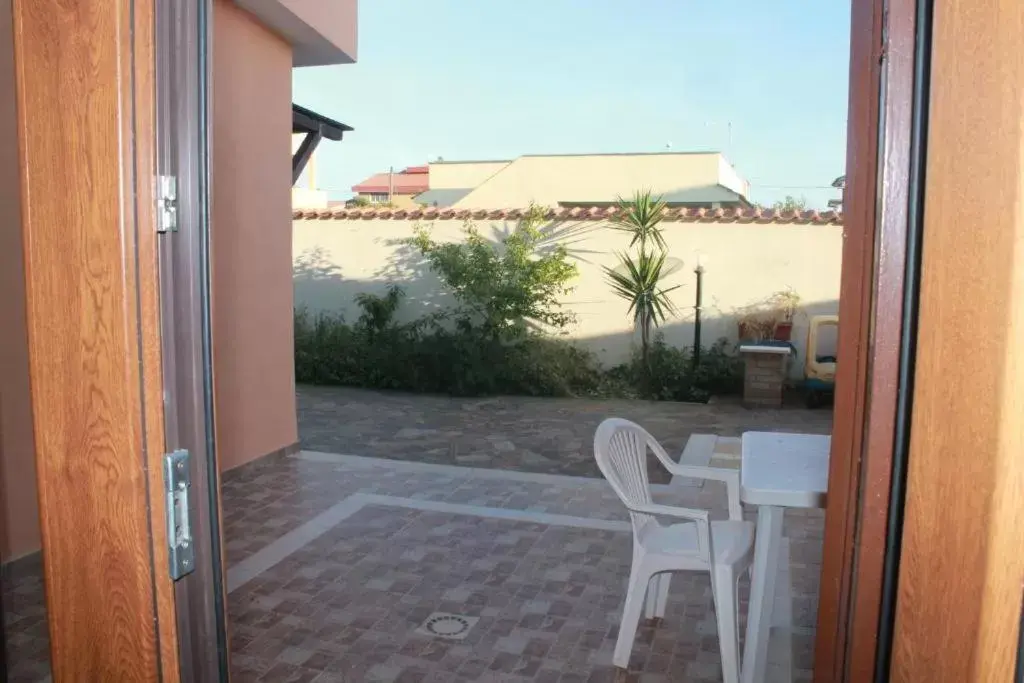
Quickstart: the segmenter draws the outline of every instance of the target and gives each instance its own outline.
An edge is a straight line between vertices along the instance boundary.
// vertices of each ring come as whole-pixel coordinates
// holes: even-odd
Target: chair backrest
[[[615,492],[628,508],[652,503],[647,468],[647,445],[655,440],[648,432],[633,422],[619,418],[608,418],[600,424],[595,434],[594,445],[595,457],[600,470]],[[652,516],[630,510],[630,514],[635,534],[639,534],[643,528],[658,521]]]

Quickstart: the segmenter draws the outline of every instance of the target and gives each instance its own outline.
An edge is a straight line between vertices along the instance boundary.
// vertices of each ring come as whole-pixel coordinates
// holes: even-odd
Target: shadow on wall
[[[711,274],[705,276],[701,343],[706,348],[722,337],[736,343],[738,337],[736,303],[748,304],[788,285],[790,278],[802,278],[803,289],[822,298],[802,302],[794,319],[792,340],[797,352],[790,375],[802,377],[809,317],[838,312],[838,301],[827,293],[838,289],[838,249],[835,262],[816,263],[806,253],[817,254],[828,228],[812,227],[813,234],[799,233],[800,227],[784,226],[770,238],[748,247],[741,238],[766,234],[767,226],[747,228],[753,232],[726,233],[722,226],[673,225],[669,253],[691,256],[695,250],[717,249]],[[407,242],[414,225],[407,223],[404,231],[396,230],[396,221],[313,222],[314,239],[310,239],[309,224],[303,225],[304,237],[296,242],[297,254],[294,259],[294,301],[311,312],[339,313],[346,322],[353,324],[361,312],[354,299],[360,293],[382,295],[395,283],[406,293],[395,319],[399,322],[410,322],[455,304],[421,253]],[[576,290],[565,299],[565,309],[577,314],[577,323],[570,331],[570,338],[595,353],[604,366],[612,366],[626,361],[639,340],[633,331],[627,303],[615,296],[604,279],[602,266],[615,263],[615,251],[626,247],[629,238],[595,221],[554,221],[542,226],[541,252],[563,246],[582,271]],[[667,284],[680,286],[671,294],[679,314],[660,329],[668,345],[678,347],[693,346],[695,275],[690,267],[677,267]],[[498,250],[515,227],[515,223],[477,222],[477,230]],[[427,224],[438,241],[457,239],[465,225],[454,220]],[[777,239],[790,241],[770,254],[759,252],[759,246]],[[811,244],[793,255],[786,251],[794,245]],[[836,228],[833,249],[841,244],[841,228]],[[761,273],[750,272],[751,263],[764,265]],[[745,260],[741,264],[732,259],[737,252]],[[718,301],[718,293],[725,295],[725,302]]]
[[[397,317],[398,322],[409,322],[454,305],[453,297],[447,293],[422,256],[411,245],[397,245],[387,263],[375,273],[375,279],[365,280],[344,277],[341,268],[330,259],[323,247],[308,249],[295,257],[293,271],[294,301],[301,306],[303,302],[320,302],[315,311],[340,315],[348,323],[354,323],[360,312],[354,298],[361,293],[383,295],[391,285],[400,285],[405,293]]]
[[[340,303],[338,308],[324,313],[340,314],[347,323],[354,323],[361,312],[355,305],[343,306],[340,302],[352,302],[358,293],[384,294],[391,283],[403,286],[406,291],[420,292],[418,296],[404,297],[395,320],[402,322],[410,322],[453,303],[453,297],[441,291],[441,285],[425,264],[415,262],[415,276],[410,275],[409,263],[402,264],[407,277],[376,280],[357,280],[343,278],[334,266],[317,266],[314,258],[296,259],[295,281],[296,293],[318,287],[320,294]],[[631,330],[632,319],[627,315],[627,304],[623,301],[619,307],[623,332],[586,336],[565,335],[555,336],[575,343],[594,353],[604,366],[609,367],[625,362],[639,345],[639,334]],[[838,311],[838,300],[802,304],[795,315],[791,340],[796,351],[790,364],[789,374],[793,379],[801,378],[804,372],[807,336],[811,317],[818,315],[835,315]],[[693,287],[683,290],[675,299],[680,315],[656,329],[667,345],[680,348],[694,346],[693,302],[684,299],[693,292]],[[736,315],[723,314],[712,307],[704,307],[701,329],[701,347],[707,349],[723,337],[734,346],[738,341],[738,324]],[[819,354],[835,355],[835,335],[819,342]],[[431,280],[431,288],[421,287],[417,277]],[[565,308],[580,314],[568,303]]]
[[[340,314],[348,322],[353,322],[360,313],[354,298],[360,293],[383,295],[392,284],[402,286],[405,294],[397,319],[402,322],[409,322],[455,304],[454,299],[431,270],[425,257],[405,239],[381,237],[374,241],[384,247],[383,264],[372,272],[373,280],[347,278],[328,250],[321,245],[305,249],[293,258],[294,301],[299,302],[324,302],[314,307],[322,311]],[[592,257],[599,252],[582,247],[586,235],[600,227],[592,222],[573,222],[559,221],[546,224],[540,228],[542,236],[538,253],[548,253],[560,245],[566,249],[572,259],[583,263],[592,263]],[[514,229],[515,225],[490,223],[487,228],[477,227],[489,244],[499,251]]]

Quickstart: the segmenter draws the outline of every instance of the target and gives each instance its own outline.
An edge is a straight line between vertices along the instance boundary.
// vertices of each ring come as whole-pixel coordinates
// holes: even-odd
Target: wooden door
[[[168,428],[170,409],[183,405],[168,378],[168,362],[188,354],[160,325],[167,323],[166,278],[161,278],[162,250],[157,230],[158,85],[170,69],[165,59],[158,70],[156,30],[161,21],[185,21],[177,14],[157,16],[158,0],[13,0],[13,15],[29,360],[52,669],[55,681],[150,681],[217,680],[196,675],[190,649],[191,603],[172,579],[163,465],[168,446],[181,445],[183,432],[194,427],[178,412]]]
[[[1016,664],[1024,582],[1024,186],[1024,4],[1017,0],[934,0],[918,322],[912,416],[891,670],[893,682],[1010,681]]]

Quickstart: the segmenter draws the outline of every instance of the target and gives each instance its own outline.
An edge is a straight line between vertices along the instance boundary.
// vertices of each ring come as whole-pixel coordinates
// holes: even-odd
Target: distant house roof
[[[711,207],[723,203],[744,206],[749,185],[719,152],[673,152],[665,153],[524,155],[493,170],[455,204],[456,208],[524,206],[532,202],[544,206],[590,206],[612,203],[620,196],[627,196],[640,189],[648,189],[673,204]],[[453,181],[448,187],[464,185]]]
[[[706,186],[678,189],[659,196],[669,207],[713,208],[717,205],[722,208],[746,208],[751,206],[750,202],[742,195],[729,188],[719,185]],[[595,206],[616,206],[618,201],[594,201],[592,202],[559,202],[559,206],[568,208],[579,207],[589,208]]]
[[[429,189],[429,170],[427,166],[414,166],[395,173],[386,172],[374,174],[351,188],[354,193],[365,194],[373,193],[377,194],[391,191],[395,194],[406,195],[417,195]]]
[[[671,206],[680,205],[728,204],[746,207],[751,205],[744,196],[737,192],[720,184],[700,187],[687,188],[665,193],[661,199]]]
[[[459,201],[473,190],[473,188],[439,188],[437,189],[430,189],[415,197],[415,201],[420,204],[427,206],[442,207],[449,207]]]

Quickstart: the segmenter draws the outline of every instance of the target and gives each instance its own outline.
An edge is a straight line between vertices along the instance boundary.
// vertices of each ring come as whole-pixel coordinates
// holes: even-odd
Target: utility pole
[[[389,204],[393,203],[394,179],[394,169],[392,165],[389,169],[389,177],[388,200]]]

